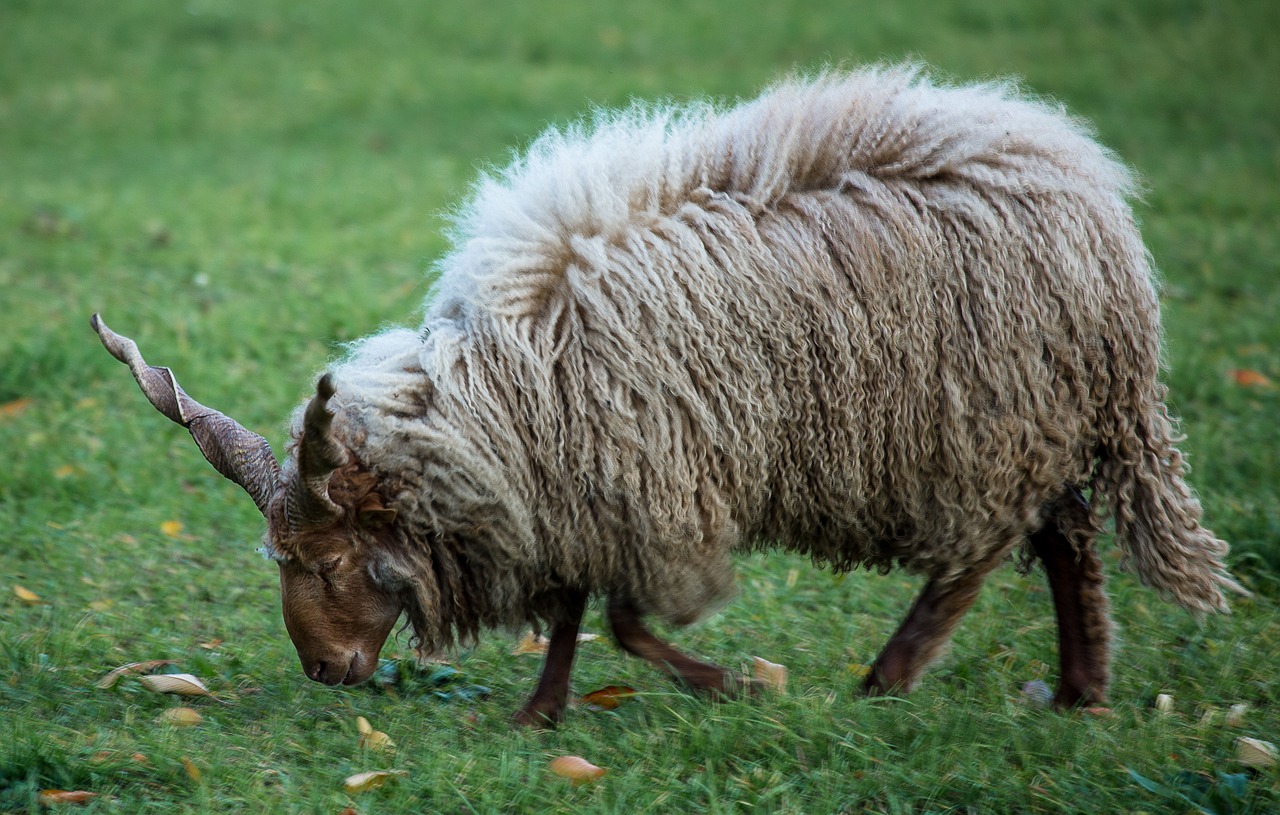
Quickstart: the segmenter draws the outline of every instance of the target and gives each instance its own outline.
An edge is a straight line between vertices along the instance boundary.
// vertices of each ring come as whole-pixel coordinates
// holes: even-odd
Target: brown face
[[[401,613],[402,605],[396,594],[380,586],[371,575],[368,547],[355,547],[348,541],[312,541],[307,544],[300,555],[279,561],[284,623],[297,651],[304,673],[310,678],[328,685],[356,684],[368,678],[375,670],[380,650]]]

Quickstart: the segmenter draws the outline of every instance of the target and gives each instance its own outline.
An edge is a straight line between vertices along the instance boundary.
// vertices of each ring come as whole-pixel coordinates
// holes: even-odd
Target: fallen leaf
[[[531,631],[526,633],[511,653],[514,655],[537,654],[545,654],[550,641],[545,637],[540,635],[536,635]]]
[[[1273,743],[1247,737],[1241,737],[1236,740],[1237,752],[1236,758],[1241,764],[1259,769],[1269,768],[1277,765],[1277,749]]]
[[[1084,713],[1097,717],[1106,717],[1111,716],[1113,712],[1110,708],[1098,706],[1084,708]]]
[[[101,613],[108,611],[114,604],[111,600],[91,601],[89,605],[90,610]]]
[[[39,800],[41,804],[51,806],[63,804],[86,804],[99,794],[82,790],[68,791],[53,789],[47,789],[39,792]]]
[[[223,644],[223,638],[215,638],[210,641],[198,644],[200,648],[208,650],[214,650]]]
[[[6,403],[0,406],[0,419],[9,419],[17,417],[27,410],[33,404],[33,400],[29,397],[24,397]]]
[[[358,811],[351,807],[347,807],[338,814],[341,815],[358,815]]]
[[[160,531],[165,535],[169,537],[176,538],[182,533],[183,525],[180,521],[170,520],[160,523]]]
[[[1240,727],[1244,722],[1245,716],[1250,707],[1246,702],[1232,705],[1224,720],[1224,725],[1231,727]]]
[[[633,698],[637,692],[632,688],[625,686],[610,685],[588,693],[580,698],[580,703],[599,710],[611,711],[617,708],[623,703]]]
[[[570,780],[575,786],[587,783],[599,778],[605,774],[606,770],[593,764],[578,756],[561,756],[551,761],[549,767],[553,774]]]
[[[1154,705],[1156,710],[1162,713],[1167,713],[1172,712],[1174,705],[1174,700],[1173,695],[1162,693],[1156,696]]]
[[[40,597],[33,592],[20,585],[13,586],[13,594],[22,602],[28,605],[37,605],[43,603]]]
[[[183,757],[181,760],[187,775],[194,781],[198,783],[201,780],[202,774],[201,770],[191,761],[187,758]]]
[[[375,751],[389,749],[394,747],[394,743],[386,733],[374,729],[365,717],[361,716],[357,718],[357,729],[359,733],[358,748]]]
[[[548,638],[542,635],[536,635],[531,631],[526,633],[512,651],[513,655],[535,654],[540,655],[546,653],[549,643]],[[590,642],[599,638],[598,634],[582,632],[575,637],[578,643]]]
[[[865,677],[869,675],[872,669],[870,665],[859,663],[851,663],[848,667],[849,672],[855,676],[860,677]]]
[[[162,723],[182,727],[199,725],[204,719],[198,711],[188,707],[179,707],[165,710],[159,715],[157,720]]]
[[[1248,369],[1237,369],[1230,372],[1231,376],[1237,385],[1244,387],[1269,388],[1273,385],[1269,378],[1263,374],[1257,371]]]
[[[163,666],[174,664],[175,660],[150,660],[131,663],[114,669],[105,675],[96,683],[96,687],[103,689],[109,689],[114,686],[120,677],[129,674],[144,674]]]
[[[1047,707],[1051,704],[1054,694],[1051,688],[1044,681],[1036,679],[1026,682],[1021,689],[1022,696],[1027,703],[1035,707]]]
[[[55,478],[62,480],[76,474],[77,470],[76,466],[72,464],[64,464],[54,470],[53,474]]]
[[[785,691],[788,675],[788,669],[783,665],[771,662],[759,657],[752,657],[753,665],[753,677],[768,687],[780,692]]]
[[[347,777],[343,783],[345,790],[350,793],[357,793],[375,789],[382,786],[395,777],[408,775],[407,771],[396,770],[388,771],[373,771],[360,773]]]
[[[187,696],[212,696],[207,687],[196,676],[189,674],[152,674],[138,677],[141,684],[149,690],[160,693],[168,693]]]

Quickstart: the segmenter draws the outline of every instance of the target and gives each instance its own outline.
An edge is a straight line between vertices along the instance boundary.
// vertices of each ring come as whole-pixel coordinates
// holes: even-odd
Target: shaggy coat
[[[733,552],[771,546],[797,551],[838,570],[899,567],[941,582],[991,567],[1048,523],[1083,541],[1111,516],[1121,548],[1143,582],[1192,610],[1224,609],[1226,545],[1200,525],[1158,379],[1161,345],[1153,272],[1128,204],[1133,177],[1072,118],[1005,85],[941,88],[908,69],[877,69],[784,82],[740,107],[638,107],[539,137],[524,157],[482,183],[455,219],[456,248],[444,259],[421,329],[390,331],[358,343],[334,370],[333,431],[400,520],[364,542],[387,549],[385,581],[412,595],[409,616],[422,650],[433,651],[488,627],[546,623],[561,617],[567,589],[612,596],[676,625],[695,621],[731,597]],[[1077,490],[1091,496],[1090,512],[1060,511]]]

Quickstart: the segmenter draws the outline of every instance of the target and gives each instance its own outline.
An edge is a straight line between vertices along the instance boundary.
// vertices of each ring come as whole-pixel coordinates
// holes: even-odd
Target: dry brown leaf
[[[610,685],[588,693],[580,698],[580,703],[602,710],[613,710],[634,697],[636,693],[635,689],[625,686]]]
[[[382,786],[395,777],[408,775],[407,771],[396,770],[388,771],[373,771],[360,773],[347,777],[343,782],[345,790],[349,793],[357,793],[375,789]]]
[[[1269,378],[1258,371],[1246,369],[1240,369],[1229,372],[1236,384],[1244,387],[1267,388],[1271,387],[1271,382]]]
[[[1249,737],[1241,737],[1236,740],[1237,754],[1237,760],[1244,765],[1260,769],[1270,768],[1277,764],[1277,747],[1272,743]]]
[[[599,778],[605,774],[606,770],[593,764],[578,756],[561,756],[551,761],[549,767],[553,774],[570,780],[575,786],[587,783]]]
[[[181,760],[187,775],[194,781],[198,783],[202,777],[202,772],[194,763],[187,758],[183,757]]]
[[[545,654],[549,644],[548,638],[542,635],[535,635],[532,631],[528,631],[510,653],[514,655],[532,654],[537,655]],[[593,641],[599,638],[598,634],[584,632],[577,635],[576,641],[580,643]]]
[[[1250,706],[1246,703],[1241,703],[1232,705],[1224,720],[1225,725],[1231,727],[1240,727],[1244,722],[1246,714]]]
[[[359,815],[357,811],[351,807],[347,807],[338,814],[341,815]]]
[[[788,677],[788,669],[783,665],[771,662],[759,657],[752,657],[753,665],[753,677],[768,687],[780,692],[785,691]]]
[[[204,719],[198,711],[188,707],[178,707],[163,711],[158,717],[158,721],[165,724],[182,727],[199,725]]]
[[[39,792],[39,800],[41,804],[51,806],[63,804],[85,804],[97,797],[97,793],[80,790],[70,791],[50,789]]]
[[[186,696],[212,696],[207,687],[196,676],[189,674],[152,674],[138,677],[141,684],[149,690],[160,693],[168,693]]]
[[[29,605],[37,605],[43,602],[39,596],[33,592],[20,585],[13,586],[13,594],[23,603]]]
[[[105,675],[96,683],[96,687],[103,689],[111,689],[121,677],[128,674],[144,674],[164,666],[175,664],[175,660],[150,660],[126,664],[111,671]]]
[[[526,633],[511,653],[517,655],[533,654],[538,655],[546,653],[549,642],[547,638],[540,635],[536,635],[531,631]]]
[[[11,419],[20,415],[28,409],[33,404],[33,400],[29,397],[24,397],[6,403],[0,406],[0,419]]]

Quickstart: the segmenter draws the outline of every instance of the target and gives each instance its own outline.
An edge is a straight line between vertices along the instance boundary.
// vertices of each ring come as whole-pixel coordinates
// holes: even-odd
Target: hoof
[[[552,730],[564,719],[564,705],[555,703],[542,703],[532,701],[512,715],[512,722],[517,726],[540,730]]]

